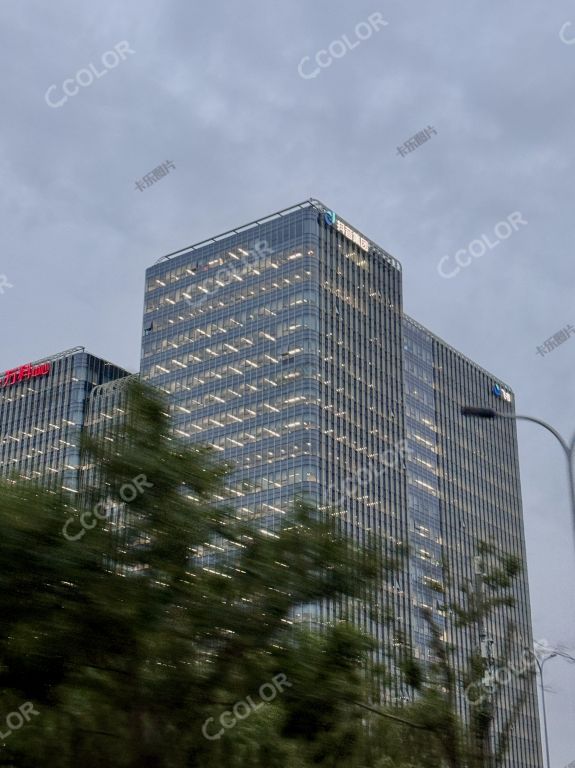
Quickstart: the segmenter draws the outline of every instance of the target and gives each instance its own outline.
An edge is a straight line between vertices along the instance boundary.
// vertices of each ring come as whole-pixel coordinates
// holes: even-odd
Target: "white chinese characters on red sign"
[[[50,363],[44,363],[33,367],[31,364],[24,365],[17,368],[6,371],[0,383],[0,387],[8,387],[25,380],[31,379],[46,375],[50,372]]]
[[[336,223],[337,231],[341,232],[347,238],[353,242],[361,247],[364,251],[369,252],[369,245],[368,241],[338,219]]]

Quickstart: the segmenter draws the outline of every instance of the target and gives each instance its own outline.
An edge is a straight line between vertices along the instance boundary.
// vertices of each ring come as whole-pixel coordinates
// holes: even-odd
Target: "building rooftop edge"
[[[114,380],[97,385],[92,389],[88,396],[88,399],[94,399],[105,394],[111,390],[113,391],[126,388],[132,382],[141,378],[139,372],[134,374],[129,374]]]
[[[233,235],[242,233],[260,225],[288,215],[298,210],[303,210],[307,208],[314,208],[320,212],[324,212],[330,210],[323,202],[315,198],[309,198],[309,199],[280,210],[264,217],[252,221],[244,225],[229,230],[191,245],[165,255],[156,260],[148,269],[152,268],[156,265],[165,261],[183,254],[197,250],[207,245],[221,241]],[[369,238],[367,238],[372,245],[374,250],[392,264],[397,270],[402,271],[401,263]]]
[[[87,352],[85,346],[76,346],[54,354],[44,356],[36,360],[27,362],[26,364],[35,365],[46,362],[53,362],[76,354],[83,353],[87,354],[94,358],[100,360],[104,363],[126,371],[126,375],[133,375],[122,366],[92,353],[91,352]]]
[[[406,313],[403,313],[403,319],[429,335],[433,339],[441,344],[459,357],[472,365],[477,369],[505,387],[515,398],[515,393],[512,387],[505,381],[491,372],[487,370],[452,346],[439,336],[431,331]]]
[[[293,212],[314,206],[314,202],[311,198],[261,218],[256,219],[244,225],[229,230],[191,245],[165,255],[156,260],[152,266],[187,252],[196,250],[209,244],[217,242],[235,234],[239,234],[254,227],[275,219],[288,215]]]

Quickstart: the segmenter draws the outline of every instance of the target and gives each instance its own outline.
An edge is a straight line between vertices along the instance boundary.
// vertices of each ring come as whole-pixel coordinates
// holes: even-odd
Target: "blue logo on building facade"
[[[495,397],[501,398],[507,402],[511,402],[512,398],[510,393],[506,390],[502,388],[499,384],[495,383],[492,388],[492,392]]]
[[[334,225],[336,221],[336,215],[334,211],[326,211],[324,215],[325,222],[329,225]]]

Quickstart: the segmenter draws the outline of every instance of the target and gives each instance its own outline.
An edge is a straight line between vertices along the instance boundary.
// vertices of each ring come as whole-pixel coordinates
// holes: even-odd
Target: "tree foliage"
[[[30,483],[0,484],[0,765],[16,768],[109,768],[220,768],[280,768],[430,768],[480,765],[464,762],[469,741],[455,710],[456,677],[449,649],[430,615],[435,663],[424,669],[406,646],[402,673],[416,694],[416,702],[404,708],[376,709],[371,694],[387,673],[369,667],[374,642],[342,619],[321,629],[300,620],[304,609],[323,604],[352,605],[370,592],[371,579],[392,577],[397,564],[379,559],[367,549],[357,550],[306,500],[297,499],[274,531],[253,516],[240,515],[227,501],[228,468],[217,463],[210,452],[175,440],[164,403],[157,393],[135,383],[131,388],[126,422],[111,441],[85,441],[85,459],[96,469],[97,482],[74,499]],[[486,580],[491,595],[480,603],[470,588],[465,604],[453,608],[457,622],[469,627],[489,611],[507,604],[508,590],[521,565],[512,558],[502,559]],[[19,724],[18,711],[30,701],[35,715],[10,730],[5,723]],[[470,661],[475,676],[483,674],[480,658]]]
[[[1,489],[0,596],[1,602],[0,681],[2,713],[10,714],[24,702],[32,702],[38,715],[3,738],[3,764],[18,766],[174,766],[234,765],[283,764],[278,756],[295,762],[305,752],[315,764],[336,765],[331,752],[351,755],[361,726],[348,699],[361,696],[361,672],[370,642],[350,626],[340,622],[319,635],[293,627],[299,606],[359,596],[375,570],[369,553],[354,551],[310,505],[298,499],[278,530],[271,532],[238,515],[225,501],[226,468],[218,465],[208,451],[183,445],[174,439],[159,395],[135,384],[130,394],[129,417],[115,441],[85,445],[98,471],[98,484],[78,502],[31,484],[4,484]],[[278,696],[214,740],[206,739],[201,726],[257,692],[279,674],[290,683]],[[121,513],[100,522],[92,512],[97,500]],[[121,492],[137,478],[145,483],[129,502]],[[68,530],[85,531],[74,542],[63,536],[62,527],[71,515],[74,519]]]
[[[477,546],[476,578],[454,585],[449,573],[445,568],[445,585],[437,585],[435,591],[448,595],[458,591],[463,598],[446,602],[447,620],[443,627],[429,609],[422,611],[430,634],[431,661],[424,663],[416,658],[412,648],[406,644],[402,666],[406,682],[414,691],[415,703],[406,708],[405,716],[428,731],[440,753],[441,764],[454,768],[497,768],[503,765],[508,751],[511,731],[520,716],[527,697],[528,682],[515,694],[510,708],[502,725],[497,722],[497,704],[503,689],[494,681],[494,671],[504,670],[520,684],[534,675],[533,664],[516,667],[511,663],[516,636],[513,624],[509,621],[499,653],[493,653],[486,629],[494,615],[514,605],[513,586],[522,569],[521,560],[516,556],[500,551],[494,544],[479,542]],[[472,649],[461,662],[457,648],[448,638],[457,629],[464,629],[467,637],[472,639]]]

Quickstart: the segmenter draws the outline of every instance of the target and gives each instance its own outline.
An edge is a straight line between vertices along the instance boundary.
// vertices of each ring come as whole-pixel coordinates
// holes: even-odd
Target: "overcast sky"
[[[568,437],[575,429],[575,336],[541,355],[536,352],[551,336],[575,322],[574,290],[575,52],[575,5],[565,1],[508,0],[488,8],[484,2],[365,0],[344,3],[255,0],[211,2],[128,0],[38,2],[2,0],[0,7],[1,134],[0,147],[0,311],[2,319],[0,366],[4,369],[78,345],[136,372],[139,366],[144,270],[160,256],[313,196],[319,198],[403,263],[405,310],[459,350],[512,386],[518,411],[548,420]],[[552,437],[534,425],[518,425],[528,555],[535,637],[575,650],[575,556],[564,456]],[[561,768],[575,758],[575,667],[554,658],[546,667],[552,767]],[[454,255],[485,235],[492,247],[471,246],[479,257],[457,256],[464,265],[450,279],[437,273],[440,258],[446,275],[458,268]],[[141,192],[135,183],[167,160],[176,168]],[[429,125],[437,131],[411,152],[397,149]],[[376,13],[387,22],[376,30],[357,25]],[[495,227],[516,212],[522,220],[508,237],[508,226]],[[331,45],[338,59],[316,53],[345,36],[347,42]]]

